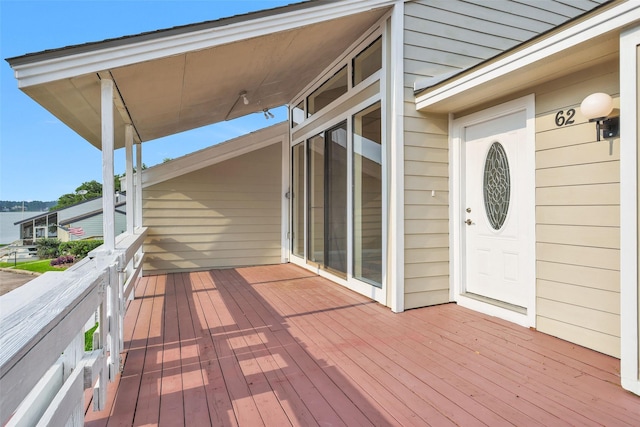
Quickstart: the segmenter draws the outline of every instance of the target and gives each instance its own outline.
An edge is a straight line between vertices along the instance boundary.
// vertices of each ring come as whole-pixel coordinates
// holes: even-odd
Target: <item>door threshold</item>
[[[488,297],[468,292],[465,292],[460,295],[468,298],[505,309],[519,314],[526,315],[527,313],[527,308]]]

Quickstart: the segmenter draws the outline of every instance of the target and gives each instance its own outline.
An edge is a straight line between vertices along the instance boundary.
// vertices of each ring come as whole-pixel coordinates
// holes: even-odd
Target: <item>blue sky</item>
[[[61,194],[73,192],[82,182],[93,180],[101,181],[101,152],[94,147],[19,90],[11,68],[4,59],[29,53],[198,22],[294,3],[298,0],[270,0],[133,1],[122,0],[100,1],[18,1],[0,0],[0,52],[2,59],[0,68],[0,200],[56,200]],[[286,109],[272,110],[277,119],[268,123],[260,113],[146,143],[143,146],[143,162],[149,166],[160,163],[165,158],[174,158],[286,119]],[[124,150],[116,150],[115,173],[125,172]]]

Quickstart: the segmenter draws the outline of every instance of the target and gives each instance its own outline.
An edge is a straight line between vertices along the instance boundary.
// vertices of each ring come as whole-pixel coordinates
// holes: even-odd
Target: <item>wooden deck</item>
[[[507,425],[526,426],[595,425],[628,426],[640,424],[640,398],[624,391],[619,384],[619,361],[576,345],[450,304],[393,314],[389,309],[295,266],[283,265],[144,277],[138,284],[136,295],[127,312],[124,368],[119,380],[110,386],[108,408],[102,412],[86,412],[86,426],[165,425],[206,426],[364,425],[385,426]]]

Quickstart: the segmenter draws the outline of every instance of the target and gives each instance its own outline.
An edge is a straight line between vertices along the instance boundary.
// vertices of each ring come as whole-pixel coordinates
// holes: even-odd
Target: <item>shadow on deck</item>
[[[450,304],[393,314],[385,307],[290,264],[143,277],[137,285],[136,298],[130,305],[125,320],[125,351],[123,372],[109,388],[109,400],[103,412],[87,412],[85,426],[163,424],[193,426],[373,425],[378,426],[415,425],[636,425],[640,417],[640,399],[620,388],[618,360],[549,336]]]

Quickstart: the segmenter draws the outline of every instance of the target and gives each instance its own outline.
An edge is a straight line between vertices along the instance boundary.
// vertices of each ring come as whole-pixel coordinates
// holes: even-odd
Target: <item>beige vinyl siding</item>
[[[447,121],[446,117],[427,117],[421,115],[421,120],[412,120],[418,117],[405,118],[405,139],[404,143],[405,191],[405,305],[406,309],[442,303],[449,301],[449,279],[448,188],[448,150]],[[421,114],[414,111],[414,116]]]
[[[281,144],[278,143],[145,188],[143,192],[143,225],[149,229],[144,246],[145,255],[144,274],[159,274],[168,272],[201,270],[224,267],[279,263],[281,259],[281,202],[280,198],[281,178]]]
[[[419,80],[465,69],[488,59],[583,12],[579,4],[569,5],[554,1],[545,2],[545,7],[530,6],[524,2],[496,1],[477,4],[456,0],[419,0],[405,3],[404,34],[404,137],[405,175],[405,309],[449,302],[449,247],[448,202],[449,197],[448,156],[448,120],[446,116],[427,116],[415,110],[414,83]]]
[[[405,80],[411,85],[418,79],[435,76],[467,68],[490,58],[580,14],[593,7],[593,2],[571,2],[550,0],[543,3],[502,0],[482,2],[471,2],[459,0],[420,0],[405,3]],[[595,3],[603,3],[599,0]]]
[[[536,322],[538,330],[616,357],[620,356],[620,306],[619,265],[620,261],[619,194],[619,139],[614,142],[613,155],[609,155],[609,141],[595,142],[596,135],[595,124],[587,122],[580,113],[579,104],[586,95],[595,92],[611,93],[617,101],[619,75],[616,61],[603,66],[591,68],[553,82],[536,90],[536,226],[537,277]],[[554,123],[557,111],[576,109],[575,124],[559,127]]]

